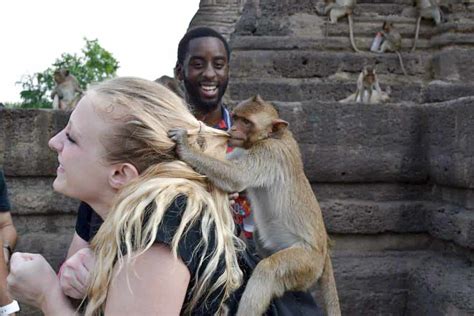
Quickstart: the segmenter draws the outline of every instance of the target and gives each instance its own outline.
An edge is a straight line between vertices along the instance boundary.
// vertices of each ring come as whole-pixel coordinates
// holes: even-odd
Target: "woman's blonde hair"
[[[205,126],[190,113],[182,100],[169,90],[158,83],[136,78],[115,78],[90,87],[87,94],[95,96],[92,101],[97,103],[98,113],[113,125],[111,132],[101,138],[106,150],[106,160],[111,163],[122,162],[129,162],[138,169],[140,176],[119,191],[113,207],[96,235],[91,242],[91,246],[96,255],[96,264],[91,274],[86,311],[86,315],[96,315],[103,312],[109,287],[113,276],[113,268],[117,263],[119,268],[123,266],[124,260],[131,261],[153,245],[157,231],[166,210],[178,196],[184,195],[188,198],[181,222],[171,242],[171,252],[177,257],[178,243],[189,227],[200,221],[201,225],[203,254],[198,260],[202,273],[195,275],[196,281],[191,291],[191,299],[184,308],[185,314],[189,314],[197,305],[199,300],[206,299],[211,292],[224,290],[223,300],[241,284],[242,275],[236,256],[236,251],[242,244],[234,234],[234,225],[227,194],[218,189],[203,176],[194,171],[191,167],[177,159],[174,150],[174,142],[166,136],[169,129],[175,127],[185,128],[188,132],[190,145],[199,150],[220,159],[224,159],[227,137],[227,133]],[[208,249],[210,238],[214,239],[215,249]],[[217,268],[221,259],[225,260],[222,272]],[[205,258],[205,253],[210,253],[210,258]],[[216,270],[221,274],[215,277]]]

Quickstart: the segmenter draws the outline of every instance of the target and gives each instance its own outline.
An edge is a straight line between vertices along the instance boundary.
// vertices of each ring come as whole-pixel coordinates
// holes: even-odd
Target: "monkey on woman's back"
[[[168,135],[177,142],[176,150],[181,159],[209,178],[215,185],[228,192],[239,192],[246,189],[252,204],[258,234],[256,240],[257,248],[264,259],[259,262],[249,280],[239,305],[238,315],[261,315],[266,311],[272,298],[280,296],[287,290],[296,291],[306,290],[318,279],[321,286],[326,312],[330,315],[340,315],[339,302],[328,247],[328,238],[320,208],[309,182],[305,175],[298,145],[288,128],[288,123],[280,118],[273,106],[257,96],[240,103],[234,110],[233,115],[234,123],[231,129],[229,144],[236,147],[225,162],[205,155],[193,149],[197,144],[188,144],[187,131],[182,129],[171,129]]]

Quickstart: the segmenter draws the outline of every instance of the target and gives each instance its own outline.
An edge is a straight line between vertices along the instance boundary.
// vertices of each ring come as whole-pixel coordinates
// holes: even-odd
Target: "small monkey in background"
[[[415,51],[420,29],[421,18],[433,19],[436,25],[438,25],[442,22],[441,15],[441,11],[439,5],[438,0],[416,0],[416,5],[418,16],[415,34],[414,43],[411,52]]]
[[[371,104],[375,103],[384,102],[389,99],[389,93],[382,91],[380,87],[375,68],[366,65],[359,75],[357,82],[357,87],[356,92],[352,94],[348,97],[338,102],[342,103],[357,102]]]
[[[183,87],[180,81],[179,81],[174,78],[170,77],[166,75],[164,75],[154,81],[163,85],[175,93],[175,94],[184,99],[185,95]]]
[[[355,102],[362,102],[366,91],[367,91],[368,95],[368,102],[371,103],[372,94],[374,89],[379,93],[381,93],[381,89],[379,85],[378,79],[376,75],[376,69],[370,66],[365,66],[361,73],[359,75],[357,82],[357,88],[355,98]]]
[[[392,22],[385,21],[383,24],[382,31],[381,33],[384,40],[379,50],[376,51],[377,53],[394,52],[396,53],[399,59],[400,66],[404,75],[407,75],[404,65],[402,57],[400,52],[402,44],[402,38],[400,33],[394,26]]]
[[[53,109],[69,110],[73,110],[75,106],[79,100],[83,92],[79,85],[77,79],[66,69],[59,69],[54,72],[53,77],[56,85],[51,94],[51,98],[53,99]]]
[[[227,160],[223,161],[207,156],[195,150],[188,144],[187,131],[183,129],[171,129],[168,134],[176,143],[176,151],[181,159],[206,176],[217,186],[226,192],[240,192],[245,189],[252,205],[257,232],[255,240],[259,253],[263,258],[257,265],[248,282],[239,305],[237,316],[261,315],[267,310],[272,298],[283,295],[285,291],[305,291],[318,279],[322,291],[326,312],[330,315],[340,315],[339,301],[328,246],[328,238],[319,204],[304,173],[302,160],[298,145],[288,127],[288,123],[280,118],[277,112],[271,104],[257,96],[241,102],[234,110],[233,116],[234,123],[230,131],[230,145],[234,147]]]
[[[356,0],[325,0],[326,4],[324,11],[324,15],[327,15],[329,11],[329,20],[331,24],[336,24],[339,18],[343,17],[343,16],[347,15],[348,19],[350,40],[352,47],[356,52],[361,52],[357,47],[355,43],[354,37],[353,26],[353,11],[356,5]]]

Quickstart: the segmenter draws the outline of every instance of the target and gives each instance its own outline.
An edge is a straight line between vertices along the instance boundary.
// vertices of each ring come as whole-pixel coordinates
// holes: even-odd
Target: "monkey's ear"
[[[288,127],[289,123],[287,121],[277,118],[279,119],[273,119],[272,122],[272,132],[277,132],[283,129]]]
[[[252,98],[252,101],[258,103],[262,103],[264,102],[260,95],[258,94],[256,95]]]

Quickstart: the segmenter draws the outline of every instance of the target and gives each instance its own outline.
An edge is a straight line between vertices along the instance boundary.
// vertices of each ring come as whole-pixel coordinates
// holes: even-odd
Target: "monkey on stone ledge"
[[[80,88],[78,80],[66,69],[59,69],[55,71],[53,76],[56,83],[56,85],[51,94],[51,98],[53,99],[53,109],[73,110],[82,95],[82,89]]]

